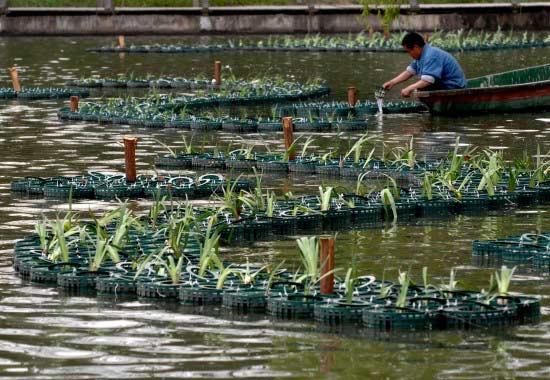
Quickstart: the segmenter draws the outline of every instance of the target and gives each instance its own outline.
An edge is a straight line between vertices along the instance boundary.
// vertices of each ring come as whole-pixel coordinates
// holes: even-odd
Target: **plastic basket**
[[[178,297],[182,304],[191,305],[195,305],[199,306],[204,305],[218,305],[222,303],[222,299],[224,291],[223,289],[217,289],[214,287],[208,287],[204,286],[200,287],[181,286]]]
[[[136,293],[138,297],[150,298],[164,300],[175,300],[178,298],[179,290],[181,285],[179,284],[174,285],[174,284],[164,281],[155,281],[153,282],[138,282],[136,288]]]
[[[404,330],[423,330],[430,329],[431,325],[431,319],[430,314],[411,309],[391,307],[374,307],[370,308],[364,308],[362,318],[363,324],[366,328],[383,331]]]
[[[369,303],[362,301],[353,301],[352,304],[348,304],[343,300],[338,300],[337,302],[319,303],[314,305],[314,317],[316,321],[333,325],[338,325],[348,323],[356,323],[362,321],[363,310],[367,307],[371,307]]]
[[[265,311],[267,303],[266,299],[267,299],[265,290],[254,290],[245,290],[225,292],[223,293],[222,302],[223,307],[242,312],[253,312],[257,313]]]
[[[306,318],[310,318],[313,316],[315,304],[323,301],[323,298],[319,296],[308,296],[301,294],[295,294],[297,295],[279,296],[272,296],[267,299],[267,309],[269,314],[273,316],[285,319]]]

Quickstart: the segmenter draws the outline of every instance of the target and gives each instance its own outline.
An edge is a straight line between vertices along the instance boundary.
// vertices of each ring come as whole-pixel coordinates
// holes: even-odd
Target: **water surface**
[[[308,378],[475,379],[550,378],[550,309],[548,277],[521,267],[511,288],[515,291],[543,297],[542,323],[499,331],[406,333],[389,336],[353,331],[323,331],[310,323],[273,321],[263,316],[229,314],[217,308],[196,309],[145,301],[64,295],[59,289],[32,285],[15,277],[11,264],[13,241],[32,232],[34,223],[44,212],[51,216],[67,206],[64,202],[17,197],[9,193],[10,180],[24,176],[76,175],[88,170],[121,171],[124,160],[120,140],[125,133],[139,136],[138,172],[153,174],[153,157],[161,149],[155,138],[180,146],[181,131],[162,130],[58,121],[54,112],[67,101],[36,101],[31,103],[4,101],[0,104],[0,307],[0,379],[66,379],[235,378]],[[234,52],[180,55],[127,55],[85,53],[83,49],[109,43],[110,38],[59,38],[24,37],[0,39],[0,67],[19,66],[22,85],[52,86],[83,76],[134,72],[139,75],[155,74],[210,77],[216,58],[237,76],[282,75],[302,81],[314,77],[324,78],[333,89],[332,99],[344,100],[347,86],[357,86],[360,98],[374,100],[373,89],[406,67],[410,59],[404,54]],[[457,268],[462,287],[487,288],[491,269],[477,267],[471,260],[471,240],[502,237],[512,234],[550,230],[548,206],[493,215],[461,216],[337,234],[337,266],[345,267],[356,254],[361,271],[394,280],[398,269],[411,269],[415,279],[420,280],[421,267],[428,266],[433,283],[445,282],[451,267]],[[426,115],[394,115],[368,119],[369,131],[390,144],[406,143],[413,135],[420,158],[440,155],[448,151],[458,135],[464,143],[504,149],[508,158],[525,150],[534,153],[538,142],[546,153],[550,148],[548,114],[522,114],[445,118]],[[550,48],[456,54],[469,77],[549,62]],[[259,242],[249,247],[229,247],[224,250],[228,257],[238,261],[268,262],[285,259],[287,267],[297,266],[297,249],[292,239],[272,242]],[[332,180],[306,177],[267,177],[267,187],[303,192],[316,192],[318,184],[333,184]],[[344,147],[355,134],[316,133],[318,150],[328,150],[339,144]],[[252,134],[245,139],[260,144],[282,145],[280,133]],[[235,136],[221,132],[197,138],[207,145],[227,145]],[[79,201],[73,206],[80,210],[103,210],[114,205],[99,201]],[[138,42],[177,40],[139,37]],[[7,69],[0,76],[6,86],[10,83]],[[337,182],[344,187],[353,183]]]

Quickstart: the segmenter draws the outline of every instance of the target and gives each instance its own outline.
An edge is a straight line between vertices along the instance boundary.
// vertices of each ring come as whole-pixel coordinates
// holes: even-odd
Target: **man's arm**
[[[388,89],[388,90],[395,86],[396,85],[405,81],[411,78],[414,74],[413,74],[407,70],[405,70],[394,78],[387,82],[383,84],[383,88]]]
[[[401,96],[404,97],[409,97],[411,93],[415,90],[424,88],[432,84],[432,83],[429,82],[421,79],[422,80],[420,80],[401,90]]]

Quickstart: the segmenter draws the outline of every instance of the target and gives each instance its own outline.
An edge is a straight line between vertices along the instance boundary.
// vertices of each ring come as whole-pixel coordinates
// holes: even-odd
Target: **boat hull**
[[[426,105],[432,114],[441,114],[462,115],[483,113],[518,112],[526,112],[530,111],[550,109],[550,79],[549,81],[519,85],[496,87],[463,89],[457,90],[427,91],[423,92],[421,91],[416,94],[417,99]]]
[[[482,113],[521,112],[550,109],[550,64],[536,66],[469,79],[467,88],[463,89],[434,91],[421,91],[415,92],[417,99],[426,105],[433,114],[453,114],[460,115]]]

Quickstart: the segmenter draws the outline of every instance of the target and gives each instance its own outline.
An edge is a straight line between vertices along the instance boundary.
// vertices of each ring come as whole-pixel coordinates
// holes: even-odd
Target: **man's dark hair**
[[[407,47],[405,48],[411,49],[416,45],[422,48],[425,44],[424,38],[420,35],[418,33],[412,32],[408,32],[404,37],[402,41],[402,46]]]

